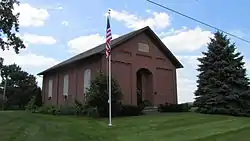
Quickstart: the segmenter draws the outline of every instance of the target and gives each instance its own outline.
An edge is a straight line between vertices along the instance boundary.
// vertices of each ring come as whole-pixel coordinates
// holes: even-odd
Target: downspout
[[[57,71],[57,108],[59,104],[59,96],[58,98],[59,94],[59,73]]]
[[[76,66],[75,71],[75,87],[76,85],[75,92],[75,100],[79,101],[78,100],[78,97],[77,99],[78,96],[78,92],[77,94],[78,90],[77,92],[78,85],[77,87],[78,82],[77,84],[78,80],[78,68]]]
[[[102,73],[103,71],[102,65],[103,61],[103,58],[101,54],[100,57],[100,66],[99,73]]]
[[[41,90],[42,90],[43,104],[47,101],[44,100],[46,100],[45,95],[46,94],[45,91],[45,85],[46,81],[45,83],[45,78],[43,74],[43,81]]]

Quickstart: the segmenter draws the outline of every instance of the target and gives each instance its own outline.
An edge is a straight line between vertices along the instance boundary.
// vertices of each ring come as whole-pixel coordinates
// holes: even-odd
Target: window
[[[86,69],[84,72],[84,94],[85,94],[87,89],[90,87],[91,79],[91,70],[90,69]]]
[[[48,93],[48,97],[49,99],[52,98],[52,94],[53,86],[53,80],[51,78],[49,81]]]
[[[63,86],[63,94],[64,96],[68,96],[68,88],[69,84],[68,81],[69,81],[68,77],[69,79],[68,75],[64,75],[64,79],[63,83],[64,81]]]
[[[138,51],[143,52],[149,52],[149,48],[148,44],[142,43],[138,43]]]

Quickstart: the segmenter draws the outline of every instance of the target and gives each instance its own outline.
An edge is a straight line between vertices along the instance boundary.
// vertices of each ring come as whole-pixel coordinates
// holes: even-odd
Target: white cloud
[[[14,9],[13,13],[20,13],[19,22],[20,26],[26,26],[24,27],[32,26],[36,27],[43,26],[46,19],[47,20],[49,16],[49,15],[48,11],[46,9],[36,8],[35,8],[30,5],[26,3],[24,4],[20,4],[19,6],[15,5],[14,4]]]
[[[182,62],[182,61],[187,64],[188,64],[188,66],[193,68],[196,69],[198,64],[200,63],[198,62],[200,61],[196,60],[202,56],[195,55],[197,56],[176,56],[178,59],[179,60]]]
[[[161,32],[156,34],[161,38],[163,38],[167,36],[172,36],[170,35],[178,34],[187,30],[188,28],[186,26],[182,26],[181,29],[176,29],[172,28],[167,31],[168,32]]]
[[[247,68],[247,73],[250,78],[250,59],[244,59],[245,65],[246,70]]]
[[[193,102],[195,97],[194,93],[197,87],[196,84],[196,79],[189,79],[183,78],[179,78],[177,79],[177,83],[178,99],[178,103]]]
[[[155,12],[150,12],[151,15],[152,13],[152,17],[145,18],[139,17],[131,13],[129,13],[125,11],[120,11],[112,10],[111,13],[111,18],[121,22],[124,22],[126,27],[134,29],[139,29],[146,26],[150,26],[153,29],[163,29],[169,26],[170,24],[170,18],[168,14],[164,12],[159,12],[161,13]]]
[[[80,53],[88,50],[102,43],[104,43],[104,38],[98,34],[92,34],[94,35],[85,36],[81,36],[73,39],[68,42],[68,46],[70,47],[70,52],[73,53]]]
[[[0,52],[0,56],[4,58],[4,64],[7,65],[15,63],[27,69],[34,67],[39,68],[46,68],[56,64],[57,63],[59,63],[53,58],[47,57],[40,55],[39,55],[32,53],[22,53],[18,54],[14,53],[13,49],[9,49],[11,50],[8,50]]]
[[[104,37],[99,35],[100,34],[94,34],[86,36],[81,36],[73,39],[68,42],[68,47],[69,45],[70,49],[69,51],[72,53],[80,53],[88,50],[101,44],[105,42],[105,38]],[[114,34],[112,35],[114,40],[116,38],[119,36]]]
[[[200,56],[177,56],[178,60],[183,64],[184,68],[178,69],[177,72],[177,84],[178,98],[178,102],[181,103],[186,102],[190,102],[194,101],[194,92],[196,89],[197,88],[196,83],[197,78],[196,76],[198,73],[197,68],[199,63],[197,59]]]
[[[209,42],[211,37],[213,37],[213,32],[204,30],[199,27],[197,27],[193,29],[188,29],[188,28],[184,26],[180,29],[176,29],[172,28],[167,32],[160,32],[159,35],[162,40],[166,45],[171,50],[174,52],[192,52],[198,50],[202,47],[203,47]],[[125,24],[128,28],[137,29],[144,27],[148,25],[149,26],[153,29],[163,29],[169,27],[170,23],[170,18],[168,14],[163,12],[159,13],[155,12],[153,12],[150,10],[146,10],[146,12],[153,15],[154,16],[146,18],[138,17],[137,15],[129,13],[125,11],[121,11],[111,10],[111,18],[121,22],[124,22]]]
[[[67,27],[69,23],[68,21],[62,21],[61,24]]]
[[[4,65],[16,64],[20,66],[21,68],[29,73],[34,75],[37,78],[38,84],[41,88],[42,84],[42,77],[35,75],[39,72],[36,71],[40,71],[50,67],[60,62],[58,62],[58,61],[53,58],[48,57],[31,53],[23,53],[17,54],[12,50],[14,49],[9,49],[11,50],[7,50],[0,52],[0,56],[4,58]]]
[[[56,39],[55,39],[51,36],[44,36],[27,33],[24,33],[24,35],[22,37],[23,40],[29,43],[34,44],[49,44],[47,45],[55,44],[57,42]]]
[[[37,84],[38,86],[42,88],[42,84],[43,78],[42,76],[34,75],[36,76]]]
[[[212,33],[209,31],[202,30],[202,29],[198,27],[194,29],[188,29],[187,31],[186,27],[184,32],[184,30],[177,32],[176,32],[172,35],[163,37],[162,40],[168,48],[174,52],[190,52],[195,51],[206,45],[210,40],[209,38],[213,37],[213,33]]]
[[[46,5],[48,4],[44,5],[43,4],[43,8],[48,10],[51,11],[60,11],[64,9],[62,5],[58,3],[57,5],[56,3],[56,6],[52,4]]]
[[[146,11],[147,13],[151,13],[153,11],[151,9],[147,9]]]
[[[246,61],[246,68],[249,69],[250,69],[250,61]]]
[[[58,3],[55,9],[58,10],[63,10],[63,7],[59,4]]]

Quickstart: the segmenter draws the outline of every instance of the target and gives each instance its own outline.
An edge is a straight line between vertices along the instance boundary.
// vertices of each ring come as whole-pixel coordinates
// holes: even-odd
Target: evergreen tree
[[[91,107],[96,107],[98,112],[99,116],[104,117],[108,116],[109,108],[108,102],[109,96],[107,87],[108,85],[107,76],[102,73],[100,73],[100,74],[96,76],[94,80],[92,81],[89,89],[87,90],[86,95],[87,105]],[[122,96],[123,96],[122,93],[120,86],[117,80],[113,78],[111,80],[112,91],[111,95],[112,111],[112,115],[114,116],[118,114],[120,112]]]
[[[197,112],[203,113],[218,114],[244,115],[249,113],[250,105],[249,80],[246,75],[246,70],[244,67],[243,56],[238,52],[236,52],[235,44],[231,44],[227,36],[220,32],[216,32],[208,45],[208,52],[201,52],[204,56],[197,59],[200,63],[198,70],[200,73],[197,80],[198,86],[197,90],[195,92],[196,99],[194,103],[197,107]]]

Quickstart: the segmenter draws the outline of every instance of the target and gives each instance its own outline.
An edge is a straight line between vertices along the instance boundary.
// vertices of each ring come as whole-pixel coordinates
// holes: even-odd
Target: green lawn
[[[24,112],[0,112],[0,141],[216,141],[246,141],[250,140],[249,136],[250,132],[250,118],[244,118],[224,116],[220,116],[204,115],[192,113],[168,114],[162,114],[151,116],[128,117],[124,118],[116,118],[112,121],[114,125],[111,129],[107,127],[107,119],[94,119],[82,117],[51,116],[47,115],[32,114]]]

